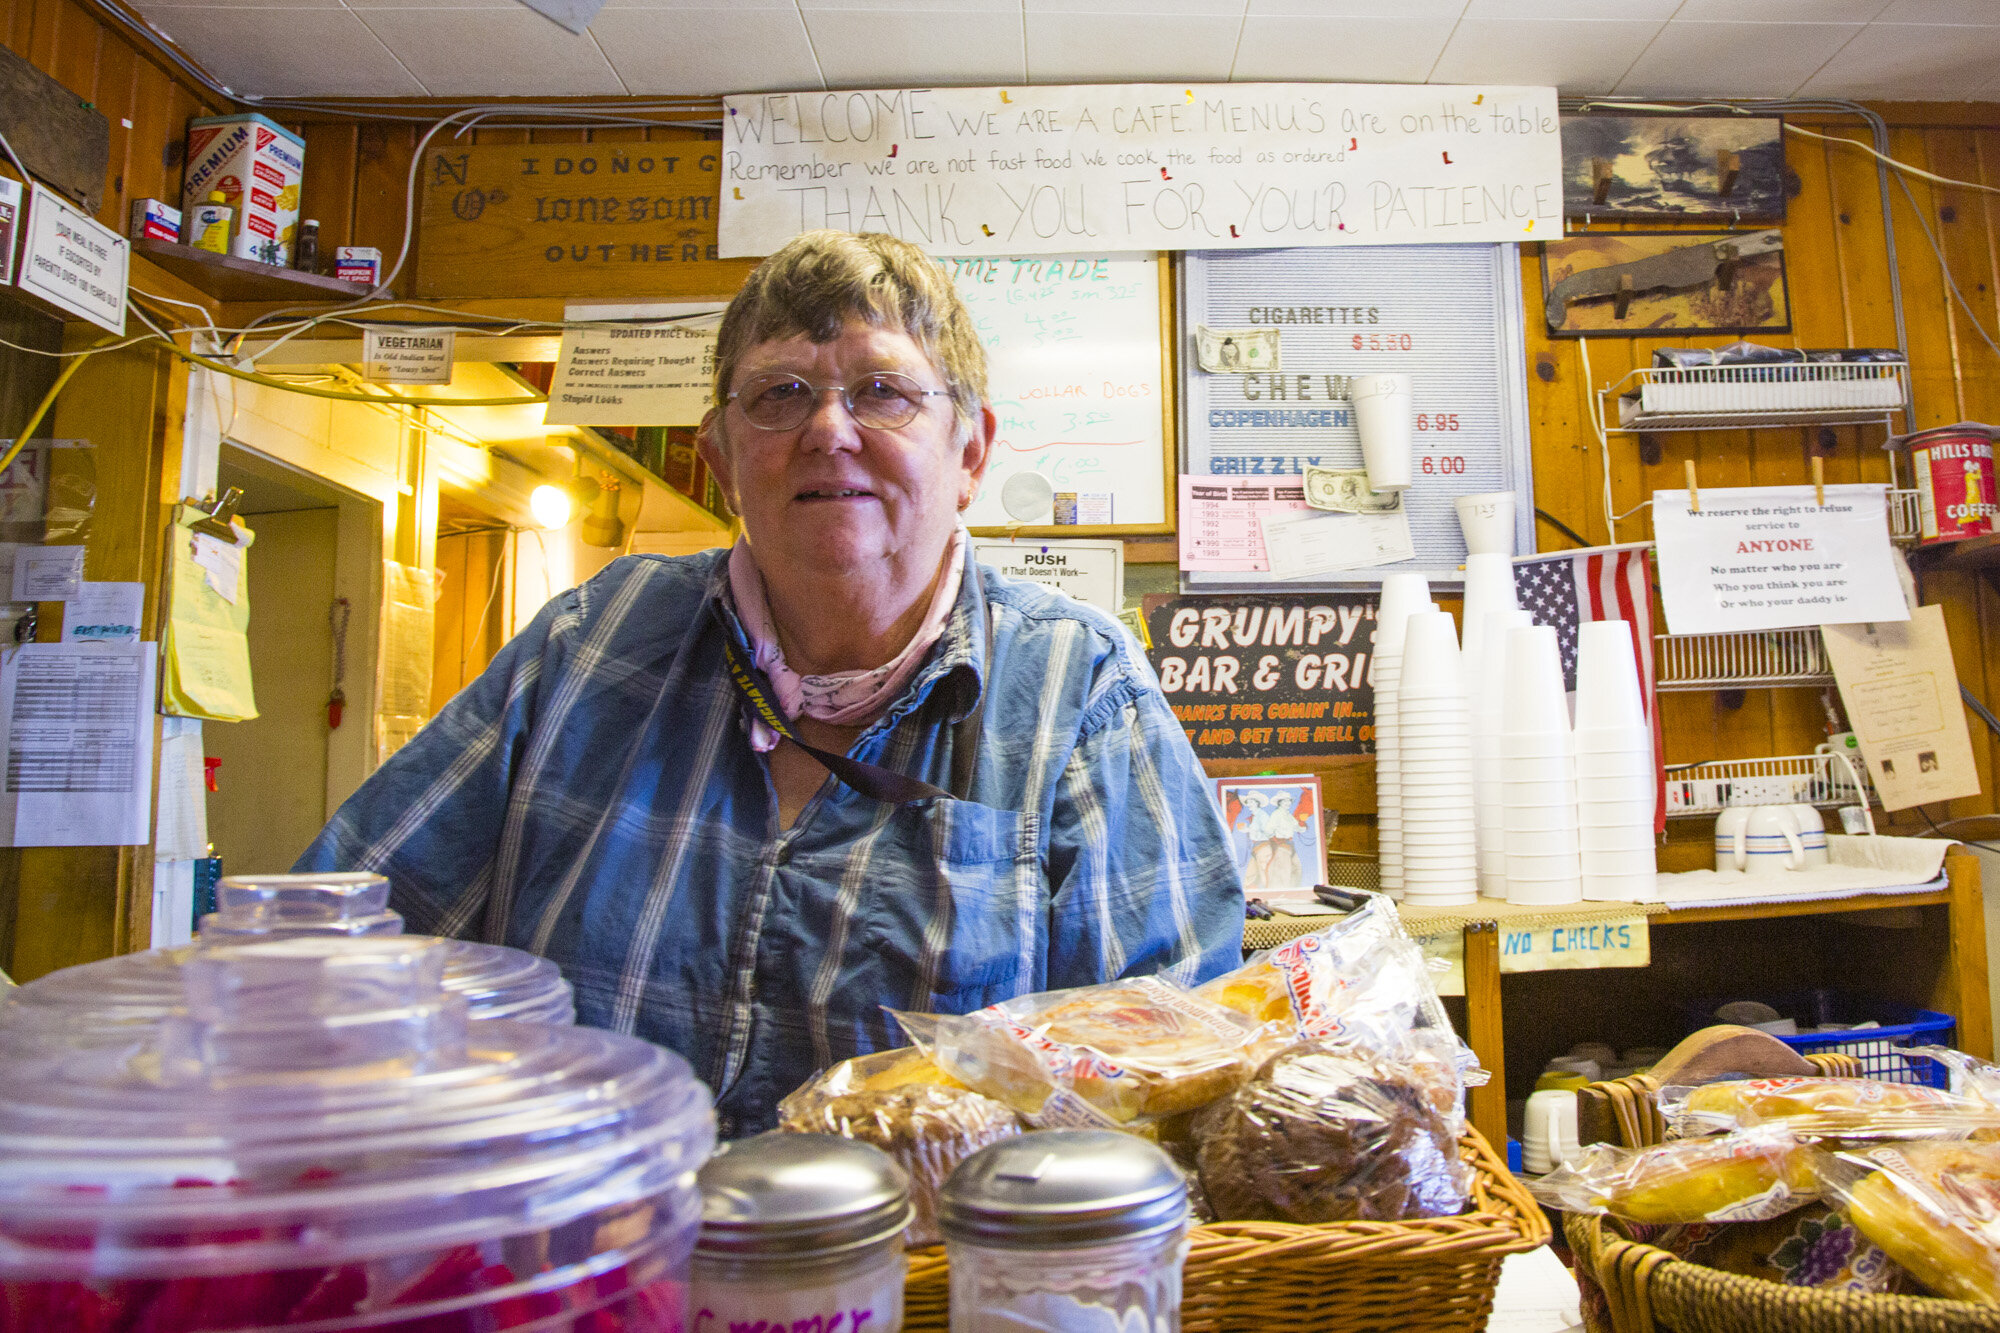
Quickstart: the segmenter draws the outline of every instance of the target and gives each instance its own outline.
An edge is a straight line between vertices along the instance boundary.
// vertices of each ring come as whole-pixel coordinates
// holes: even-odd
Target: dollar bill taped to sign
[[[1244,374],[1281,370],[1280,330],[1276,328],[1212,329],[1197,324],[1197,359],[1201,369],[1209,373]]]
[[[1316,509],[1353,514],[1397,512],[1402,506],[1402,491],[1378,493],[1371,491],[1365,469],[1348,470],[1308,467],[1304,474],[1305,499],[1308,505]]]

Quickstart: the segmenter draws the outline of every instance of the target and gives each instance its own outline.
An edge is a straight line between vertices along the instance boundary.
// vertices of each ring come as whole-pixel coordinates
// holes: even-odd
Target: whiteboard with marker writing
[[[990,470],[965,519],[972,529],[1026,528],[1070,535],[1110,529],[1161,531],[1170,524],[1169,483],[1172,467],[1167,424],[1172,408],[1164,357],[1162,263],[1156,254],[1076,255],[941,259],[970,310],[989,357],[989,398],[999,422]]]

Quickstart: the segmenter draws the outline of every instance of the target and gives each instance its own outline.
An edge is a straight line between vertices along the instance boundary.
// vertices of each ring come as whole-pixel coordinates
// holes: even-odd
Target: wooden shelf
[[[1887,894],[1862,893],[1837,899],[1774,902],[1705,908],[1693,908],[1650,914],[1649,925],[1751,920],[1850,912],[1901,906],[1928,906],[1950,903],[1952,892],[1947,888],[1915,893]]]
[[[278,267],[183,245],[151,239],[134,239],[131,251],[222,302],[259,301],[344,301],[365,298],[372,289],[369,285],[348,282],[314,273]]]
[[[1913,548],[1908,551],[1913,563],[1926,570],[1987,568],[2000,565],[2000,533],[1957,541]]]

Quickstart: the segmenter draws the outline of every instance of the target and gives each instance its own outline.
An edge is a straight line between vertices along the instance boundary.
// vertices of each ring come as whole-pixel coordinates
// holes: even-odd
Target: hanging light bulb
[[[549,484],[535,486],[529,497],[529,508],[534,519],[542,528],[555,529],[566,526],[572,517],[573,503],[567,487]]]

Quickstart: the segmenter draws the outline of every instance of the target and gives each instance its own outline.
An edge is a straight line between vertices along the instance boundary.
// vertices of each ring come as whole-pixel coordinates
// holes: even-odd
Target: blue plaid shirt
[[[680,1051],[715,1092],[726,1131],[741,1135],[771,1126],[779,1098],[833,1061],[903,1043],[881,1006],[961,1013],[1026,993],[1160,971],[1196,983],[1240,963],[1243,894],[1205,776],[1131,636],[1099,612],[974,563],[944,634],[899,700],[858,738],[851,755],[949,788],[953,726],[987,692],[970,798],[890,806],[829,780],[789,829],[781,828],[774,786],[746,734],[747,707],[726,674],[724,636],[746,646],[727,593],[725,551],[682,558],[628,556],[550,603],[489,667],[343,805],[297,868],[380,871],[413,932],[482,937],[552,957],[575,987],[580,1022],[638,1034]],[[971,577],[982,578],[990,623],[978,625]]]

